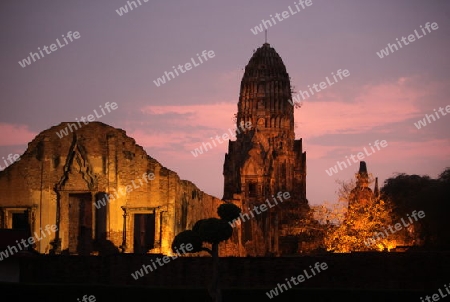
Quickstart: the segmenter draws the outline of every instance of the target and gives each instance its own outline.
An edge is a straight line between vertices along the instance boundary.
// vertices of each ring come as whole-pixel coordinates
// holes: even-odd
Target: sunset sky
[[[318,84],[340,69],[349,71],[350,75],[303,101],[302,107],[295,110],[296,138],[302,138],[307,157],[307,197],[311,205],[336,201],[337,180],[350,180],[358,169],[357,162],[330,177],[325,170],[383,139],[388,145],[365,159],[369,171],[379,178],[380,184],[397,173],[428,175],[435,178],[450,164],[450,117],[433,111],[450,105],[450,1],[387,0],[377,1],[346,0],[340,1],[312,0],[312,4],[292,15],[288,9],[296,10],[294,0],[268,1],[204,1],[140,1],[140,5],[121,16],[115,11],[128,4],[126,0],[92,1],[7,1],[0,2],[0,103],[0,159],[11,153],[22,154],[31,140],[40,132],[54,125],[85,117],[107,102],[116,102],[119,108],[96,120],[124,130],[155,159],[184,179],[192,181],[203,191],[221,198],[223,193],[223,163],[228,144],[224,143],[195,158],[190,152],[212,137],[226,133],[234,127],[233,116],[237,111],[240,83],[244,69],[255,49],[264,43],[264,33],[253,34],[251,29],[278,13],[288,10],[289,17],[268,27],[268,41],[283,59],[295,90],[307,90],[308,85]],[[204,50],[214,52],[215,56],[158,87],[154,82],[176,66],[192,62]],[[63,46],[23,68],[19,63],[33,52],[55,43],[57,38]],[[382,58],[377,55],[381,50],[416,31],[421,37]],[[419,129],[414,125],[427,114],[440,115],[438,119]],[[69,32],[79,32],[80,37],[66,43],[61,39]],[[429,32],[425,29],[426,22],[437,22],[438,28]]]

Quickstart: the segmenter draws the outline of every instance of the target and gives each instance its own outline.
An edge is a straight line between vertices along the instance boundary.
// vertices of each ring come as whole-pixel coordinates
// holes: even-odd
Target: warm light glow
[[[379,243],[376,245],[378,250],[381,251],[383,251],[385,247],[384,246],[383,244]]]
[[[396,248],[396,241],[394,240],[390,241],[388,243],[387,249],[388,247],[388,251],[392,251],[391,250]]]

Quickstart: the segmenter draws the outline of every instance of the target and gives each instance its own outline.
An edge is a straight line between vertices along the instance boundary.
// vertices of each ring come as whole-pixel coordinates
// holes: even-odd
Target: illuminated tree
[[[386,230],[392,225],[392,207],[390,202],[383,200],[371,192],[367,191],[363,194],[359,194],[358,180],[349,182],[341,182],[338,194],[339,198],[337,203],[332,208],[322,207],[317,209],[316,214],[319,220],[326,223],[324,242],[325,246],[328,251],[340,253],[346,252],[367,251],[376,251],[388,249],[395,247],[395,233]]]
[[[192,244],[193,248],[189,253],[196,253],[202,251],[208,252],[213,257],[213,274],[211,286],[208,290],[211,297],[215,302],[221,302],[222,300],[219,284],[219,243],[229,239],[232,235],[233,229],[229,222],[238,218],[241,211],[239,207],[231,203],[224,203],[219,206],[217,212],[220,218],[215,218],[201,219],[195,223],[192,230],[183,231],[176,235],[172,243],[172,249],[175,253],[183,245]],[[211,244],[211,249],[203,245],[205,243]]]

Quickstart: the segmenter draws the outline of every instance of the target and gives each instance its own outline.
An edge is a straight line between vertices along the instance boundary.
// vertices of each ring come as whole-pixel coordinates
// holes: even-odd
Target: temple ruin
[[[302,139],[295,139],[294,126],[294,111],[290,79],[281,57],[267,42],[254,52],[246,68],[241,84],[236,122],[241,131],[236,131],[236,141],[230,141],[223,168],[224,192],[222,199],[206,194],[191,182],[180,179],[176,173],[164,167],[122,130],[99,122],[91,122],[81,128],[80,122],[64,122],[41,132],[32,140],[19,160],[0,172],[0,229],[27,229],[32,233],[37,232],[49,225],[56,225],[57,231],[36,242],[33,246],[39,253],[88,255],[117,252],[128,253],[156,253],[171,254],[171,244],[175,235],[192,227],[200,219],[217,217],[217,207],[224,202],[232,202],[241,207],[243,214],[265,202],[271,208],[251,217],[238,226],[231,239],[221,245],[220,252],[221,256],[275,256],[298,253],[302,244],[301,235],[304,231],[302,223],[310,211],[306,195],[306,153],[302,150]],[[253,126],[244,129],[243,124]],[[60,135],[64,131],[69,135]]]
[[[299,245],[298,238],[301,226],[301,219],[306,217],[309,207],[306,197],[306,152],[303,151],[301,139],[296,140],[294,130],[294,108],[292,104],[292,93],[289,75],[280,56],[267,42],[256,50],[247,65],[241,83],[237,115],[237,126],[249,122],[255,127],[248,131],[237,133],[236,141],[230,141],[224,164],[224,200],[240,205],[243,212],[249,211],[267,200],[271,201],[280,192],[289,192],[290,198],[251,219],[246,220],[241,226],[238,239],[245,248],[247,254],[257,256],[291,254],[296,253]]]
[[[56,224],[58,231],[35,243],[34,249],[41,253],[94,254],[116,251],[127,253],[156,253],[171,254],[171,243],[176,234],[186,229],[190,229],[197,220],[217,216],[216,211],[222,201],[203,192],[192,183],[181,179],[176,173],[162,166],[159,162],[152,158],[124,131],[99,122],[93,122],[60,139],[56,133],[70,124],[62,123],[44,131],[35,137],[19,160],[0,173],[0,228],[13,229],[29,228],[31,233],[38,232],[46,226]]]

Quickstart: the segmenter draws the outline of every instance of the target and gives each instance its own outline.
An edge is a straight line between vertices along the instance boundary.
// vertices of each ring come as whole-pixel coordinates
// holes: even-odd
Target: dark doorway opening
[[[107,209],[109,201],[109,197],[107,193],[103,192],[100,192],[95,195],[95,202],[102,201],[106,203],[104,206],[101,202],[97,204],[101,207],[95,209],[95,238],[97,241],[101,241],[106,240],[107,226]]]
[[[94,209],[95,221],[95,233],[93,246],[93,250],[98,252],[98,255],[110,255],[119,253],[119,249],[109,240],[108,235],[108,219],[107,215],[110,199],[109,201],[110,196],[105,192],[98,192],[95,196],[95,201],[96,205]]]
[[[257,197],[257,184],[252,182],[248,184],[248,196],[251,197]]]
[[[12,229],[21,230],[29,230],[28,220],[28,216],[26,210],[25,212],[19,213],[12,213]]]
[[[253,239],[252,236],[253,233],[252,228],[252,221],[248,220],[247,220],[243,222],[242,221],[243,228],[242,233],[243,231],[243,242],[250,241]]]
[[[69,194],[69,254],[89,255],[92,250],[92,242],[93,238],[92,229],[92,197],[91,193],[79,193],[75,194]]]
[[[155,232],[155,214],[134,214],[134,253],[147,253],[148,250],[154,248]]]

